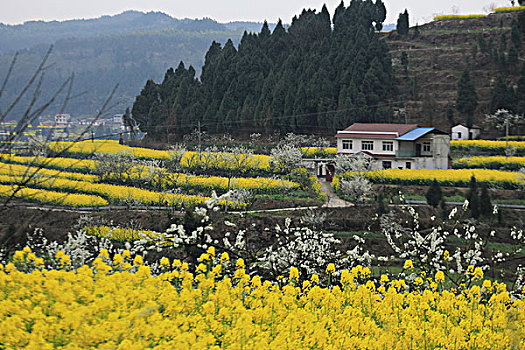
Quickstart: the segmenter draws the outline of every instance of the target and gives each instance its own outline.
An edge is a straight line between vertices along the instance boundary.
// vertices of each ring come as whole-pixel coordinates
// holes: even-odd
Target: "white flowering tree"
[[[282,143],[271,151],[271,163],[276,172],[289,173],[293,170],[300,167],[302,162],[303,154],[300,148],[295,145],[291,143]]]
[[[429,276],[434,276],[435,272],[442,271],[451,282],[458,286],[471,280],[473,267],[478,267],[485,271],[490,271],[494,277],[503,277],[495,275],[504,268],[505,262],[517,259],[523,259],[524,255],[523,245],[525,241],[523,230],[513,227],[510,231],[508,239],[513,242],[514,249],[494,252],[488,246],[488,241],[496,235],[496,231],[476,227],[476,223],[471,219],[464,219],[467,215],[468,201],[460,209],[454,207],[448,216],[443,222],[439,222],[435,217],[431,217],[433,224],[431,228],[425,229],[420,228],[419,215],[413,207],[403,207],[405,212],[409,214],[408,220],[392,212],[381,216],[380,221],[381,230],[393,252],[392,258],[410,261]],[[523,283],[523,266],[519,265],[516,273],[517,283]],[[452,250],[447,250],[447,239],[462,242]],[[497,213],[497,207],[494,207],[494,213]],[[381,259],[388,260],[388,256]]]

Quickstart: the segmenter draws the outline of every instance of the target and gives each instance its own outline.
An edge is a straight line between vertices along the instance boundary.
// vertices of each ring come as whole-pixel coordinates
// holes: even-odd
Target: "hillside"
[[[33,47],[40,44],[51,44],[61,39],[80,38],[90,37],[98,35],[108,35],[120,33],[143,31],[153,31],[167,28],[189,32],[216,31],[225,31],[229,30],[226,26],[208,18],[198,19],[177,19],[160,12],[151,12],[145,13],[137,11],[127,11],[117,15],[90,19],[78,19],[63,21],[29,21],[19,25],[8,25],[0,24],[0,54]]]
[[[506,84],[515,88],[519,77],[519,71],[524,59],[525,46],[522,46],[518,67],[508,67],[502,68],[498,60],[493,57],[495,49],[502,51],[502,34],[505,38],[507,51],[509,46],[512,19],[521,20],[522,36],[525,29],[525,13],[498,13],[483,18],[463,20],[435,21],[419,27],[420,35],[414,35],[414,28],[411,28],[408,36],[401,36],[394,32],[384,34],[393,58],[393,65],[399,87],[400,99],[406,102],[408,117],[400,116],[398,122],[415,122],[425,125],[433,125],[448,131],[451,126],[446,116],[449,104],[454,108],[454,122],[465,122],[465,117],[460,115],[455,109],[458,81],[467,66],[479,97],[479,104],[474,116],[474,123],[482,124],[484,115],[490,111],[492,92],[499,76]],[[404,50],[408,56],[408,69],[406,73],[401,63],[401,55]],[[485,52],[480,47],[480,36],[487,46]],[[495,136],[489,130],[485,130],[484,136]]]
[[[17,64],[7,88],[0,101],[0,109],[5,110],[25,84],[51,44],[55,44],[43,86],[42,101],[50,96],[71,73],[75,73],[75,81],[73,95],[83,95],[70,102],[66,111],[77,116],[96,114],[107,96],[115,84],[119,83],[119,88],[113,101],[114,105],[108,113],[121,113],[132,104],[133,100],[148,79],[160,80],[169,67],[176,67],[181,60],[193,66],[199,75],[204,61],[204,55],[213,40],[224,44],[229,38],[237,45],[245,29],[261,28],[262,24],[249,22],[222,24],[210,19],[176,19],[162,13],[155,12],[145,13],[134,11],[130,11],[114,16],[106,16],[96,19],[55,22],[34,21],[14,26],[0,24],[0,78],[4,78],[13,56],[14,50],[19,50]],[[23,113],[22,108],[14,110],[10,115],[14,119]],[[51,115],[59,110],[59,106],[52,106],[46,112]],[[19,106],[29,104],[27,100]]]

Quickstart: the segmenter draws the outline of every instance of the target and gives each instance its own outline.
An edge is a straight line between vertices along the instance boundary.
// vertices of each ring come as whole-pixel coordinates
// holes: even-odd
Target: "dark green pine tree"
[[[472,82],[471,82],[469,70],[465,69],[458,83],[457,96],[456,105],[456,109],[461,113],[467,117],[467,126],[471,128],[473,116],[478,104],[478,96],[475,88]]]
[[[466,197],[469,202],[469,203],[468,207],[471,213],[472,217],[477,218],[479,217],[480,213],[480,200],[478,192],[478,187],[476,179],[474,175],[473,174],[469,183],[469,189]]]
[[[508,70],[513,71],[515,71],[518,67],[518,51],[514,44],[511,44],[507,55],[507,60]]]
[[[385,21],[387,12],[384,4],[381,0],[377,0],[375,4],[375,14],[374,19],[375,23],[375,27],[377,31],[381,31],[383,27],[383,22]]]
[[[437,207],[443,198],[442,190],[439,184],[435,178],[432,183],[428,189],[426,193],[427,204],[434,206],[432,207]]]
[[[454,110],[452,106],[452,105],[449,104],[447,110],[447,118],[448,122],[451,127],[455,125],[454,116]]]
[[[155,128],[154,121],[150,113],[154,102],[158,102],[159,97],[157,84],[152,80],[148,80],[145,85],[140,94],[137,96],[132,108],[132,113],[133,117],[137,122],[141,130],[146,133],[154,133]]]
[[[409,64],[408,56],[406,52],[407,51],[402,51],[401,54],[401,65],[403,66],[405,74],[409,73],[408,72],[408,62]]]
[[[397,29],[398,34],[403,35],[407,35],[409,32],[409,17],[408,12],[405,8],[405,12],[400,14],[399,15],[397,22],[396,31]]]
[[[480,214],[484,216],[487,216],[492,214],[492,210],[493,210],[490,196],[488,191],[488,187],[486,183],[483,183],[481,187],[480,204]]]
[[[513,19],[511,26],[511,44],[518,50],[516,51],[521,51],[522,41],[522,32],[519,23],[516,19]]]
[[[525,62],[522,66],[520,77],[518,80],[516,92],[515,97],[516,102],[517,100],[516,113],[517,113],[521,115],[525,115]]]
[[[500,75],[497,80],[497,81],[492,91],[491,109],[491,113],[495,113],[499,109],[514,109],[508,105],[508,98],[507,93],[508,95],[507,85],[504,81]]]

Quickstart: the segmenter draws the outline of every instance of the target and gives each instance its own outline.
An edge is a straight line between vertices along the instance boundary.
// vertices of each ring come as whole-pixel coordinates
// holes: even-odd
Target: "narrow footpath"
[[[354,206],[354,204],[346,201],[338,197],[334,191],[330,183],[324,180],[325,179],[320,179],[319,181],[321,185],[321,191],[326,194],[326,203],[321,207],[328,208],[340,208]]]

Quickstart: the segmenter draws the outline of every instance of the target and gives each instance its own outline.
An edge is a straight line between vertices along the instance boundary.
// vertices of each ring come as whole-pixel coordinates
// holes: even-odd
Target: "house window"
[[[431,143],[429,142],[424,142],[423,145],[423,152],[428,153],[432,152],[431,151]]]
[[[383,151],[391,151],[389,152],[393,151],[393,142],[391,141],[383,141],[382,143],[382,147]]]
[[[345,150],[351,150],[352,148],[352,140],[342,140],[342,149]]]
[[[411,169],[411,162],[406,162],[406,164],[405,168],[407,169]]]
[[[392,162],[390,161],[383,161],[382,163],[383,169],[391,169],[392,167]]]
[[[366,150],[371,151],[373,150],[373,141],[362,141],[362,150]]]

